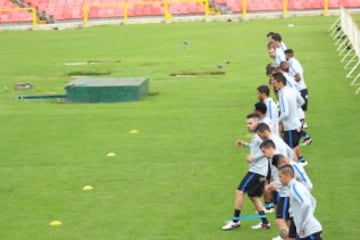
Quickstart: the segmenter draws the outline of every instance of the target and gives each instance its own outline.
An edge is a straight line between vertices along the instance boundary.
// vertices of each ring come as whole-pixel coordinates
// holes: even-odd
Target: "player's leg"
[[[240,218],[241,210],[243,205],[243,201],[245,193],[247,192],[250,185],[250,184],[256,176],[256,175],[257,174],[248,172],[244,177],[240,183],[235,193],[235,198],[234,211],[232,220],[228,221],[222,228],[224,230],[230,230],[236,228],[240,226]]]
[[[268,220],[264,211],[263,205],[261,200],[260,197],[250,197],[250,198],[256,209],[259,215],[263,216],[262,218],[261,216],[261,221],[260,223],[253,226],[252,225],[252,229],[268,229],[270,228],[270,224]]]
[[[289,198],[287,197],[280,197],[277,205],[276,218],[276,224],[279,230],[279,232],[280,238],[278,237],[272,239],[286,239],[287,239],[289,232],[289,228],[287,222],[287,221],[289,218]]]
[[[261,223],[258,224],[254,226],[251,227],[254,229],[268,229],[270,228],[270,224],[268,220],[264,211],[264,207],[261,200],[261,197],[264,191],[264,187],[266,179],[266,177],[256,174],[256,176],[251,183],[248,190],[248,194],[258,214],[262,216],[261,219]]]
[[[265,211],[266,213],[270,213],[274,212],[274,204],[272,198],[272,191],[271,191],[269,186],[270,186],[268,182],[266,182],[263,194],[265,204]]]
[[[314,233],[305,238],[300,238],[300,240],[322,240],[322,232],[316,232],[318,233]]]
[[[296,228],[293,218],[290,218],[290,222],[289,231],[288,237],[287,239],[289,240],[293,240],[298,239]]]

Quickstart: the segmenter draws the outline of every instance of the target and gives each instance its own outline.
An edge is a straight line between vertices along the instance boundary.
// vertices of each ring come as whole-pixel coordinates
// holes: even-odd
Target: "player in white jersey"
[[[281,35],[278,33],[272,32],[268,32],[266,36],[268,40],[268,42],[272,42],[277,41],[279,42],[280,48],[283,51],[285,51],[287,48],[283,40],[282,39]]]
[[[276,167],[278,169],[286,165],[290,165],[293,167],[296,180],[304,184],[305,187],[311,192],[313,188],[313,185],[310,179],[304,169],[301,165],[295,162],[290,160],[283,155],[279,154],[277,154],[272,157],[272,165]],[[288,239],[295,239],[297,235],[296,230],[296,228],[292,217],[290,214],[290,228],[289,232]]]
[[[285,54],[286,58],[289,64],[289,71],[290,75],[294,76],[294,78],[296,82],[296,87],[305,101],[304,105],[302,105],[302,109],[305,113],[306,112],[308,108],[308,90],[304,77],[304,71],[302,66],[300,62],[294,56],[294,51],[291,49],[286,49]],[[302,137],[304,140],[302,145],[306,145],[311,144],[312,140],[310,136],[302,135]],[[305,129],[307,125],[305,121],[305,116],[302,122],[303,122]]]
[[[267,124],[270,128],[272,128],[273,125],[271,119],[266,115],[267,109],[267,107],[265,103],[261,101],[254,104],[254,113],[258,115],[259,117],[259,123],[263,123]],[[274,131],[274,129],[272,129],[270,130]]]
[[[300,132],[301,128],[301,123],[299,118],[298,109],[304,102],[297,90],[293,88],[287,86],[286,78],[284,77],[282,73],[274,73],[273,76],[275,80],[275,86],[279,92],[279,96],[280,114],[279,121],[282,125],[283,129],[283,138],[286,143],[293,149],[298,159],[302,159],[303,157],[299,147]]]
[[[278,171],[275,166],[271,165],[271,181],[266,190],[272,192],[273,192],[273,198],[275,206],[276,212],[276,224],[278,227],[281,236],[274,237],[273,240],[278,240],[287,239],[289,232],[290,219],[289,208],[289,189],[281,184],[278,175]],[[274,155],[278,153],[277,147],[275,142],[270,139],[264,141],[261,145],[261,149],[264,155],[271,161]]]
[[[273,61],[273,64],[277,66],[280,66],[280,64],[282,61],[286,61],[285,55],[283,51],[279,48],[276,47],[274,43],[270,42],[268,44],[268,53],[271,59],[272,57]]]
[[[306,145],[311,143],[312,142],[312,138],[307,133],[304,129],[305,118],[304,105],[305,105],[307,101],[306,100],[299,89],[297,88],[299,82],[296,82],[295,78],[297,77],[289,73],[290,69],[289,64],[288,62],[282,62],[280,65],[281,71],[282,73],[285,77],[287,81],[287,86],[293,87],[299,91],[299,93],[304,100],[306,102],[301,106],[300,106],[298,110],[299,112],[299,117],[302,124],[300,135],[301,138],[305,140],[304,141],[302,145]],[[305,162],[304,158],[300,161]]]
[[[258,100],[261,101],[265,103],[267,109],[266,114],[270,120],[271,121],[271,125],[270,129],[271,129],[273,134],[278,135],[279,135],[278,112],[279,114],[276,104],[273,99],[268,95],[270,95],[270,91],[269,87],[265,85],[262,85],[257,88],[257,92],[256,95]]]
[[[279,176],[280,182],[284,185],[289,187],[290,193],[290,206],[291,208],[290,213],[294,220],[295,225],[297,230],[297,234],[300,236],[300,240],[322,240],[322,227],[319,221],[315,218],[314,214],[316,205],[316,201],[315,199],[305,185],[295,179],[295,173],[294,168],[290,165],[285,165],[279,169]]]
[[[288,49],[287,48],[285,44],[282,40],[282,38],[280,34],[279,33],[275,33],[271,35],[270,40],[271,38],[270,42],[274,43],[276,47],[277,48],[281,50],[282,52],[286,52],[284,51]]]
[[[292,149],[278,136],[272,133],[270,129],[266,124],[262,123],[261,123],[257,126],[256,131],[256,132],[264,141],[269,140],[271,140],[274,144],[274,149],[276,148],[277,153],[278,153],[282,154],[286,156],[290,159],[294,159],[294,153]],[[273,206],[271,199],[271,193],[270,188],[266,187],[265,188],[264,194],[265,204],[265,209],[268,210]],[[274,169],[271,169],[272,167],[271,163],[270,163],[271,176],[274,178],[278,177],[276,176],[277,172],[273,173]],[[270,183],[272,182],[270,177]],[[275,197],[273,197],[273,201],[274,200]],[[268,156],[265,157],[269,158]]]
[[[247,143],[239,139],[235,144],[239,147],[243,146],[250,148],[250,153],[246,159],[249,164],[249,170],[240,183],[236,191],[234,213],[232,220],[228,221],[222,228],[224,230],[231,230],[240,226],[240,222],[241,210],[243,205],[245,193],[249,196],[257,211],[261,217],[262,222],[261,225],[257,225],[251,228],[258,229],[269,229],[270,225],[264,211],[261,199],[260,198],[263,193],[264,186],[266,177],[268,173],[269,164],[268,159],[264,157],[259,147],[262,141],[260,137],[255,133],[250,143]],[[259,118],[256,114],[252,113],[247,116],[246,121],[247,127],[250,133],[254,133],[257,126],[259,122]]]

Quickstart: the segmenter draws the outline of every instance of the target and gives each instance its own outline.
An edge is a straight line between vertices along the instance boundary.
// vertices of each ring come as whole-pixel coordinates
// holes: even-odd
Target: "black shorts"
[[[284,131],[283,134],[283,138],[286,143],[291,147],[289,148],[294,148],[298,146],[299,144],[300,137],[300,133],[296,130],[291,130],[289,131]]]
[[[265,182],[265,177],[255,173],[249,172],[248,172],[242,180],[237,189],[244,192],[245,193],[247,193],[249,197],[259,197],[263,194]]]
[[[280,197],[277,204],[276,214],[276,218],[279,219],[290,219],[289,212],[289,197]]]
[[[275,205],[277,205],[280,197],[279,198],[279,194],[278,191],[273,191],[272,194],[272,200]]]
[[[290,218],[290,223],[288,237],[291,238],[298,239],[298,237],[295,224],[293,218]]]
[[[301,107],[303,110],[303,111],[307,111],[308,101],[308,90],[306,89],[304,89],[300,91],[300,93],[305,102]]]
[[[304,238],[300,238],[300,240],[322,240],[322,232],[320,231],[321,232],[314,233],[310,235],[309,236]]]

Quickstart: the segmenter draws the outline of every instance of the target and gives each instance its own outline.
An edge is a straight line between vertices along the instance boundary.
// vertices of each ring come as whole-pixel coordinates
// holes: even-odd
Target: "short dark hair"
[[[278,33],[273,33],[275,34],[271,35],[271,38],[276,41],[281,42],[282,40],[282,38],[280,34]]]
[[[259,123],[255,130],[255,132],[260,132],[269,131],[269,132],[271,131],[269,126],[267,125],[269,124],[263,123]]]
[[[281,154],[275,154],[272,158],[272,165],[276,167],[277,167],[280,161],[285,158],[285,156]]]
[[[286,54],[294,54],[294,53],[293,49],[287,49],[283,52]]]
[[[266,104],[260,101],[261,102],[258,102],[254,105],[255,109],[256,110],[264,114],[266,114],[267,109]]]
[[[276,69],[277,68],[274,64],[270,63],[266,65],[266,75],[268,75],[272,74],[272,71],[273,73]]]
[[[267,33],[266,37],[270,37],[274,34],[276,33],[271,31]]]
[[[278,82],[282,82],[285,86],[286,84],[286,80],[285,76],[281,73],[279,72],[277,72],[273,74],[273,78]]]
[[[267,96],[271,95],[270,94],[270,90],[269,87],[265,85],[260,85],[262,86],[257,87],[257,91],[261,93],[263,93]]]
[[[259,120],[259,116],[255,113],[251,113],[246,116],[247,119],[254,118],[258,118]]]
[[[288,164],[283,166],[279,169],[279,173],[285,174],[289,174],[293,179],[294,177],[294,170],[292,166]]]
[[[260,145],[260,149],[265,148],[271,148],[275,149],[275,143],[271,140],[270,139],[263,141]]]

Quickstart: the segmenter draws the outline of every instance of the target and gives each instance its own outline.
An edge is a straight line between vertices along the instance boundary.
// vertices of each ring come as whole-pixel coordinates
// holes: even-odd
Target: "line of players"
[[[311,194],[312,188],[312,183],[304,169],[307,164],[300,150],[299,143],[302,136],[304,140],[303,145],[311,143],[312,139],[304,130],[308,93],[301,64],[295,57],[293,49],[287,49],[279,33],[269,32],[267,36],[268,40],[268,53],[274,62],[266,66],[266,74],[270,77],[269,86],[263,84],[257,88],[257,97],[259,102],[255,104],[255,111],[246,116],[246,124],[249,131],[254,134],[250,143],[240,140],[236,142],[236,147],[246,147],[250,149],[250,154],[245,158],[249,164],[249,169],[236,190],[234,211],[233,218],[222,227],[223,230],[230,230],[240,227],[242,218],[241,211],[246,193],[255,207],[261,222],[253,226],[252,229],[269,229],[271,225],[267,218],[266,213],[272,212],[274,206],[276,213],[276,224],[279,230],[279,235],[272,240],[292,239],[309,240],[321,240],[322,227],[320,223],[314,216],[316,201]],[[270,89],[272,89],[278,101],[279,109],[276,103],[270,96]],[[265,209],[260,197],[264,195]]]

